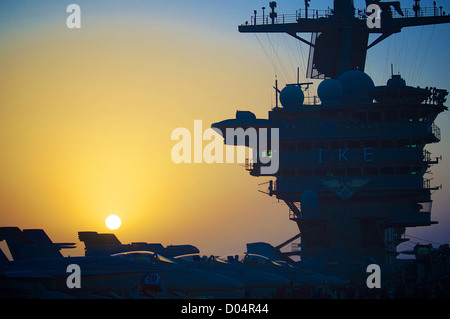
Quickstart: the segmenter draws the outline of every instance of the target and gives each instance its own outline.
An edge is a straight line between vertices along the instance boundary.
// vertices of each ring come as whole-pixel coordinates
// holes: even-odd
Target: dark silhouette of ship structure
[[[376,4],[382,9],[380,27],[368,27],[368,13],[356,12],[352,0],[334,0],[334,8],[326,11],[310,10],[308,0],[305,8],[294,15],[280,15],[275,12],[276,2],[270,2],[271,13],[258,16],[256,10],[250,21],[238,26],[241,33],[286,33],[310,46],[307,79],[324,79],[317,88],[318,97],[313,104],[306,103],[302,87],[312,83],[295,83],[287,85],[280,91],[276,85],[276,106],[268,113],[268,120],[257,119],[253,112],[237,111],[236,118],[215,123],[211,126],[224,136],[226,128],[279,128],[279,150],[270,147],[268,152],[258,152],[256,160],[246,163],[246,169],[254,176],[265,176],[260,171],[274,151],[279,153],[279,170],[272,175],[276,180],[269,182],[267,194],[285,202],[290,211],[290,219],[297,223],[300,233],[286,243],[301,237],[299,254],[303,263],[322,264],[334,269],[342,265],[343,271],[351,272],[351,265],[356,261],[392,265],[396,262],[398,244],[408,240],[404,235],[407,227],[429,226],[436,223],[431,218],[431,193],[440,187],[433,187],[425,175],[432,165],[438,164],[440,157],[432,157],[425,145],[441,141],[440,130],[434,123],[437,116],[448,109],[445,104],[448,91],[443,89],[412,87],[398,74],[392,74],[386,85],[376,86],[370,77],[364,72],[367,50],[405,27],[445,23],[450,22],[450,17],[437,8],[422,8],[417,0],[412,10],[400,8],[400,2],[366,1],[367,5]],[[297,33],[312,33],[311,41],[300,37]],[[369,34],[379,34],[378,38],[369,44]],[[236,140],[225,139],[224,144],[237,145]]]

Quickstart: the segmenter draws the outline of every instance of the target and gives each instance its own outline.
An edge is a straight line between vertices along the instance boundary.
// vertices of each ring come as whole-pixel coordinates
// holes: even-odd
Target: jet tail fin
[[[4,253],[2,249],[0,249],[0,265],[9,263],[9,260]]]
[[[43,229],[27,229],[22,231],[17,227],[0,227],[0,240],[5,240],[14,260],[19,260],[39,258],[61,258],[64,256],[60,253],[60,249],[65,248],[74,248],[76,244],[68,243],[59,244],[53,243]]]
[[[85,255],[90,256],[107,255],[124,251],[124,246],[115,235],[110,233],[100,234],[96,232],[90,231],[82,231],[77,233],[80,241],[84,242],[85,246]]]
[[[43,247],[52,248],[56,251],[58,251],[61,249],[67,249],[76,248],[76,244],[74,243],[53,243],[44,230],[40,229],[25,229],[21,232],[25,235],[32,241],[36,243],[41,243]]]
[[[0,240],[5,240],[9,250],[12,256],[13,260],[18,260],[23,259],[22,252],[23,254],[23,245],[31,242],[23,235],[21,230],[17,227],[0,227]]]

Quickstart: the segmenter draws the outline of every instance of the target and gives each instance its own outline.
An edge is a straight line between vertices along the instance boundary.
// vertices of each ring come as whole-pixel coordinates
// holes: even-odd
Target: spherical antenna
[[[402,75],[392,75],[392,78],[387,81],[387,86],[394,89],[406,87],[406,81],[400,76]]]
[[[342,84],[343,90],[343,102],[348,103],[356,104],[363,103],[370,103],[372,99],[370,92],[371,89],[375,87],[373,80],[365,73],[359,70],[352,70],[346,72],[339,76],[337,80]]]
[[[343,94],[343,87],[341,83],[337,80],[335,79],[326,79],[319,84],[317,91],[318,95],[320,99],[323,104],[334,103],[338,103],[340,100]]]
[[[280,91],[280,101],[284,109],[292,109],[300,107],[303,105],[304,98],[304,94],[302,90],[299,86],[295,85],[288,85]]]

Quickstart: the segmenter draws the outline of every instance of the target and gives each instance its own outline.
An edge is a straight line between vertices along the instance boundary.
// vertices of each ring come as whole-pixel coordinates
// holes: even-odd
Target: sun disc
[[[108,228],[112,230],[114,230],[120,227],[121,226],[121,222],[120,218],[116,215],[111,215],[106,218],[105,223]]]

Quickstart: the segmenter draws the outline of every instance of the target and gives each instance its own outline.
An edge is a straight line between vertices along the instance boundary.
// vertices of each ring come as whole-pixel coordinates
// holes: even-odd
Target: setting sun
[[[121,225],[121,220],[118,216],[114,215],[111,215],[106,218],[105,223],[108,228],[112,230],[118,229]]]

